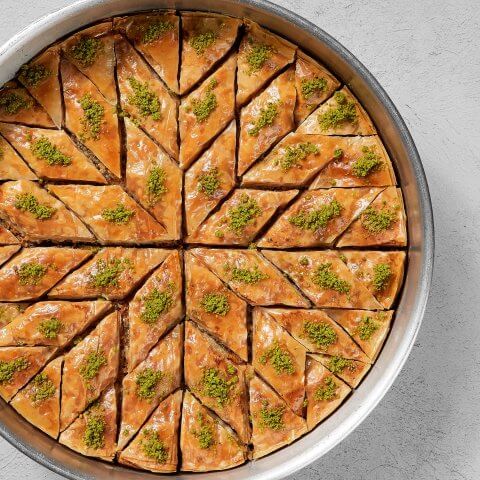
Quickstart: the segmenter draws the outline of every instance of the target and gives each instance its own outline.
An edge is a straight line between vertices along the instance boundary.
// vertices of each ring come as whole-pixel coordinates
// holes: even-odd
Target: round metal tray
[[[355,429],[374,408],[395,380],[409,354],[422,320],[432,277],[434,245],[432,210],[427,183],[419,155],[405,124],[389,97],[368,70],[347,50],[324,31],[292,12],[263,0],[133,0],[82,0],[39,20],[18,34],[0,48],[0,85],[11,78],[22,64],[57,39],[92,22],[110,16],[150,9],[206,10],[251,19],[292,41],[323,63],[350,88],[369,113],[393,160],[403,192],[408,220],[409,247],[406,279],[393,326],[382,352],[368,376],[343,406],[311,432],[289,446],[264,458],[221,473],[222,480],[257,479],[265,480],[280,479],[302,468],[322,456]],[[54,471],[71,479],[96,479],[127,480],[158,478],[158,474],[132,470],[85,457],[66,448],[34,428],[4,402],[0,400],[0,435],[31,458]],[[219,472],[200,474],[181,473],[168,476],[181,479],[219,479]]]

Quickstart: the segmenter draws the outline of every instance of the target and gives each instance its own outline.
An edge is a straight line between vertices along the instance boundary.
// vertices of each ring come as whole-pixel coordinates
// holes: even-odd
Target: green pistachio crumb
[[[24,286],[29,285],[33,286],[37,285],[42,279],[48,270],[48,266],[43,265],[36,262],[28,262],[21,265],[17,272],[19,279],[20,285]]]
[[[314,343],[322,350],[326,349],[337,341],[337,335],[335,331],[332,326],[327,323],[323,322],[312,322],[308,321],[304,323],[303,330],[308,339]]]
[[[19,80],[25,85],[32,87],[36,87],[46,79],[52,75],[52,71],[48,69],[45,65],[41,64],[32,64],[28,65],[23,65],[20,70],[19,75]]]
[[[323,384],[318,387],[314,394],[314,400],[319,401],[328,401],[332,400],[337,397],[338,386],[334,380],[332,376],[329,376],[324,379]]]
[[[248,74],[250,75],[257,72],[264,66],[267,61],[271,56],[273,52],[273,48],[269,45],[258,43],[253,43],[253,41],[249,41],[248,51],[246,56],[246,60],[249,66]]]
[[[224,316],[230,311],[230,307],[227,296],[225,294],[215,293],[206,293],[203,297],[201,301],[201,306],[206,313]]]
[[[340,260],[344,263],[346,264],[348,260],[345,254],[341,253],[339,255]]]
[[[217,85],[216,79],[212,79],[206,90],[205,95],[201,98],[193,99],[191,103],[188,108],[188,111],[190,111],[195,115],[197,122],[202,123],[208,119],[212,112],[216,109],[218,105],[216,96],[213,90]]]
[[[147,191],[150,205],[155,205],[159,200],[163,194],[167,192],[166,181],[166,173],[164,169],[158,166],[154,166],[150,171],[147,178]]]
[[[38,326],[38,330],[45,338],[50,339],[56,339],[58,335],[63,328],[63,324],[57,317],[53,317],[49,319],[42,321]]]
[[[343,206],[338,201],[334,199],[329,204],[325,204],[314,210],[308,211],[301,211],[289,218],[289,222],[295,226],[304,230],[316,231],[321,228],[325,228],[332,219],[340,216]]]
[[[201,382],[201,393],[206,396],[215,399],[220,407],[226,406],[230,398],[231,392],[235,387],[238,382],[238,375],[233,375],[228,379],[222,376],[220,372],[217,368],[206,368],[203,372]]]
[[[220,230],[216,230],[214,233],[215,237],[220,238],[220,239],[224,237],[224,232]]]
[[[141,447],[143,452],[147,457],[152,459],[156,461],[157,463],[162,464],[166,462],[168,458],[168,449],[160,438],[159,433],[151,429],[145,429],[143,433],[143,438],[141,442]]]
[[[96,38],[86,36],[79,39],[68,51],[68,55],[76,61],[81,67],[86,68],[92,66],[95,62],[99,54],[103,49],[103,45],[101,40]]]
[[[11,382],[16,372],[18,372],[27,369],[30,365],[27,359],[21,357],[13,360],[8,361],[4,361],[0,360],[0,385],[2,385]]]
[[[100,288],[107,287],[117,287],[120,274],[127,268],[130,266],[130,261],[114,258],[107,261],[103,260],[98,260],[96,263],[96,273],[90,275],[90,284],[94,287]]]
[[[201,55],[216,42],[217,36],[213,31],[207,31],[202,33],[198,33],[192,36],[189,42],[190,46],[194,49],[197,55]]]
[[[92,140],[99,140],[102,127],[103,122],[104,124],[105,110],[104,106],[94,99],[90,93],[86,93],[80,98],[79,102],[83,112],[83,116],[81,120],[82,130],[80,137],[81,141]]]
[[[227,373],[230,375],[234,375],[237,371],[237,370],[232,364],[228,364],[226,368]]]
[[[380,327],[378,323],[373,320],[371,316],[364,316],[357,327],[356,332],[359,336],[361,340],[366,341],[370,340],[372,336]]]
[[[159,383],[163,377],[163,373],[160,371],[156,371],[151,368],[146,368],[138,373],[136,379],[136,383],[137,387],[136,392],[139,397],[145,400],[149,400],[156,396],[156,389]]]
[[[97,352],[95,351],[89,353],[86,357],[79,371],[82,376],[85,380],[91,380],[97,376],[102,366],[107,365],[107,359],[104,353],[101,351]]]
[[[268,102],[266,107],[262,108],[257,118],[253,127],[249,131],[248,129],[248,134],[252,136],[257,136],[262,129],[273,124],[279,112],[278,107],[278,102]]]
[[[333,154],[333,158],[338,160],[339,159],[343,157],[344,153],[343,149],[339,148],[335,149]]]
[[[384,263],[379,263],[374,266],[374,271],[373,286],[375,291],[378,292],[384,290],[389,283],[392,275],[391,265]]]
[[[237,234],[241,234],[249,223],[253,222],[255,218],[259,216],[262,213],[257,201],[246,194],[242,194],[239,202],[236,207],[230,208],[227,214],[228,218],[229,229]]]
[[[5,114],[10,115],[14,115],[18,113],[23,110],[33,107],[33,101],[29,98],[27,98],[14,92],[7,92],[0,96],[0,107]]]
[[[280,347],[279,343],[275,341],[272,347],[265,351],[262,355],[259,360],[261,364],[267,364],[267,362],[270,362],[275,371],[277,375],[284,374],[292,375],[295,371],[295,366],[293,362],[292,357],[289,351],[285,348]]]
[[[309,142],[304,143],[300,143],[295,145],[289,145],[285,150],[285,152],[279,162],[280,167],[283,171],[287,171],[291,168],[295,166],[299,166],[301,161],[305,159],[308,155],[313,154],[318,154],[319,150],[317,146]]]
[[[231,274],[231,280],[247,284],[254,284],[266,279],[269,278],[268,275],[260,271],[258,266],[256,265],[252,268],[241,268],[233,267]]]
[[[309,264],[309,258],[307,256],[303,256],[299,258],[299,264],[303,266],[308,266]]]
[[[155,288],[144,297],[143,298],[143,309],[141,314],[141,318],[144,323],[151,325],[155,324],[163,314],[169,311],[173,304],[172,286],[169,285],[165,290],[161,291]]]
[[[301,83],[301,90],[303,98],[306,100],[310,98],[317,93],[321,93],[325,91],[327,87],[327,81],[323,78],[315,77],[311,79],[303,79]]]
[[[215,445],[215,441],[214,432],[211,422],[206,422],[203,415],[199,413],[197,420],[199,427],[198,429],[193,429],[192,433],[197,439],[199,443],[199,447],[202,449],[208,449]]]
[[[329,109],[324,113],[318,115],[318,123],[323,131],[336,127],[344,122],[348,122],[352,123],[356,121],[357,117],[355,102],[347,100],[345,94],[341,92],[336,92],[334,96],[337,106]]]
[[[332,270],[332,264],[328,262],[327,263],[323,263],[318,266],[313,275],[312,280],[316,285],[324,289],[328,289],[336,291],[343,294],[348,294],[351,289],[351,285],[347,281],[342,279],[336,274]]]
[[[106,424],[105,420],[103,416],[98,414],[88,414],[86,422],[86,426],[83,439],[85,445],[89,448],[95,449],[97,450],[103,447],[105,442],[105,436]]]
[[[376,152],[374,147],[370,147],[364,146],[362,149],[363,156],[354,162],[352,166],[352,171],[355,176],[361,178],[367,177],[371,173],[378,170],[383,164],[380,156]]]
[[[107,221],[111,223],[118,224],[127,224],[132,218],[135,214],[135,210],[129,210],[123,203],[119,203],[113,208],[107,208],[102,211],[102,218]]]
[[[61,152],[60,149],[53,144],[44,136],[43,136],[33,142],[30,147],[33,154],[39,159],[43,160],[50,166],[66,166],[70,165],[72,161],[71,157]]]
[[[259,415],[259,426],[263,429],[267,428],[275,431],[282,430],[284,427],[283,417],[285,410],[285,406],[269,407],[267,402],[264,402],[260,410]]]
[[[51,380],[46,373],[42,372],[34,377],[32,384],[32,388],[30,392],[30,396],[31,400],[35,403],[39,403],[45,400],[54,396],[56,392],[56,388],[54,384]]]
[[[155,42],[157,40],[167,32],[174,29],[174,24],[169,21],[155,21],[145,26],[142,32],[141,41],[143,44],[147,44]]]
[[[213,197],[219,188],[221,184],[219,176],[219,172],[217,167],[211,167],[205,172],[198,176],[198,191],[203,193],[209,197]]]
[[[128,102],[137,108],[141,117],[145,118],[150,117],[155,121],[162,120],[161,110],[162,106],[159,98],[149,86],[148,82],[143,83],[132,77],[128,79],[134,94],[128,96]]]
[[[380,209],[376,209],[370,205],[363,213],[361,219],[362,226],[371,234],[376,234],[391,228],[396,221],[396,213],[391,209],[385,206]]]
[[[354,361],[342,357],[337,355],[330,357],[327,367],[332,373],[336,374],[340,374],[346,369],[351,371],[355,371],[356,367]]]
[[[14,204],[15,208],[24,212],[28,212],[32,214],[36,219],[41,220],[47,220],[52,217],[56,210],[55,208],[40,203],[37,199],[33,194],[29,193],[24,193],[16,196],[16,199]]]

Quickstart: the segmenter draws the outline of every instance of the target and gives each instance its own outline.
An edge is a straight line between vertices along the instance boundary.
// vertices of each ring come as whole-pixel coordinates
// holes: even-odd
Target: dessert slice
[[[204,405],[213,410],[219,417],[233,428],[243,443],[248,443],[250,435],[248,417],[248,403],[245,379],[245,365],[238,363],[236,356],[230,354],[210,337],[201,331],[191,322],[186,322],[184,372],[186,385]]]
[[[318,307],[382,309],[382,305],[375,299],[362,283],[358,281],[338,256],[337,252],[329,250],[323,251],[292,252],[274,251],[263,251],[263,254],[281,270],[285,272],[314,303]]]
[[[358,219],[354,221],[340,238],[337,244],[338,247],[355,246],[375,246],[379,245],[388,246],[406,246],[407,242],[406,219],[401,190],[393,186],[387,188],[366,208]]]
[[[237,37],[238,29],[241,23],[239,19],[227,17],[222,15],[209,14],[198,12],[188,12],[182,14],[182,55],[180,79],[180,93],[184,94],[210,71],[212,67],[224,57],[230,50]]]
[[[152,349],[144,361],[138,364],[136,368],[124,377],[122,384],[122,414],[118,448],[123,449],[162,400],[175,390],[180,387],[182,375],[183,339],[184,335],[183,325],[178,325]]]
[[[194,234],[188,237],[189,243],[201,243],[219,245],[241,245],[246,246],[253,241],[259,232],[275,213],[279,209],[283,208],[298,192],[297,190],[279,191],[265,191],[249,189],[236,189],[230,198],[223,203],[221,208],[204,221]]]
[[[115,382],[117,375],[119,363],[119,324],[118,313],[114,312],[101,321],[92,332],[66,353],[63,372],[61,416],[61,431],[65,430],[86,407],[99,398],[105,388]]]
[[[234,117],[235,102],[234,98],[236,62],[236,58],[233,54],[226,62],[204,81],[198,88],[182,99],[179,112],[179,124],[181,144],[180,151],[180,164],[183,169],[188,168],[208,144]]]
[[[11,245],[7,246],[0,246],[0,265],[4,264],[7,260],[11,258],[21,247],[20,245]]]
[[[18,79],[35,99],[46,111],[57,127],[61,128],[63,119],[61,91],[59,79],[59,65],[60,59],[58,46],[53,46],[46,50],[32,61],[22,66],[18,75]]]
[[[304,192],[299,197],[274,223],[258,243],[259,247],[276,248],[330,246],[368,206],[382,190],[378,188],[370,188],[347,189],[333,188],[326,190],[319,190]]]
[[[231,429],[211,414],[190,392],[186,391],[184,397],[182,415],[180,446],[182,453],[182,471],[202,472],[216,470],[225,470],[239,465],[245,462],[247,455],[245,446],[240,443]]]
[[[4,182],[0,187],[0,216],[13,224],[28,240],[35,241],[47,240],[52,241],[59,241],[90,242],[94,239],[92,234],[78,218],[59,201],[36,183],[26,180]]]
[[[1,225],[0,226],[0,245],[6,245],[19,244],[20,242],[11,231]]]
[[[279,71],[287,65],[293,62],[296,48],[293,44],[269,32],[253,22],[246,20],[245,22],[247,30],[242,39],[239,49],[237,83],[238,84],[236,102],[238,106],[243,105],[254,95]]]
[[[110,247],[101,250],[88,262],[57,285],[49,294],[50,298],[69,299],[79,299],[103,297],[109,299],[121,299],[128,295],[142,280],[147,274],[162,262],[168,254],[167,250],[150,248],[140,249],[117,247]]]
[[[295,105],[296,95],[293,69],[289,69],[278,77],[260,94],[241,110],[240,119],[240,143],[238,165],[238,174],[243,175],[256,160],[281,138],[294,128],[293,113]]]
[[[236,138],[236,122],[231,122],[229,126],[220,134],[212,144],[185,174],[185,205],[187,229],[188,233],[192,234],[210,213],[231,190],[235,184],[235,160]]]
[[[121,38],[116,41],[115,48],[117,59],[117,74],[122,110],[140,126],[165,149],[168,154],[177,159],[178,154],[177,135],[177,101],[170,95],[169,91],[130,44],[126,39]]]
[[[80,185],[51,185],[50,190],[81,218],[92,230],[102,244],[120,243],[129,244],[144,244],[160,242],[169,238],[164,227],[158,222],[118,185],[98,186]]]
[[[92,255],[91,251],[83,249],[52,247],[37,247],[33,248],[25,248],[0,269],[0,301],[12,301],[33,300],[39,297],[49,290],[71,271]]]
[[[151,13],[133,15],[121,18],[114,19],[114,26],[125,34],[139,52],[143,55],[150,65],[160,77],[173,92],[178,93],[179,46],[179,17],[172,12],[153,12]]]
[[[298,415],[302,414],[305,391],[304,385],[305,379],[305,370],[306,350],[304,346],[289,335],[287,331],[283,328],[263,309],[256,308],[253,312],[253,338],[252,342],[253,356],[252,364],[255,369],[282,397],[286,402],[290,409]]]
[[[37,177],[18,154],[2,136],[0,136],[0,180],[20,180],[18,179],[36,180]],[[10,124],[0,124],[0,133],[4,133],[2,128]]]
[[[26,304],[18,303],[10,303],[6,302],[4,303],[0,303],[0,327],[2,329],[15,319],[19,315],[22,313],[26,306]]]
[[[198,248],[191,251],[200,259],[224,282],[227,283],[232,290],[253,305],[271,305],[280,304],[299,307],[309,307],[309,303],[275,266],[270,263],[260,252],[252,249],[245,250],[227,249],[212,249]]]
[[[185,255],[186,297],[187,316],[204,327],[217,339],[221,341],[244,360],[248,361],[247,330],[247,307],[246,303],[226,287],[218,277],[207,269],[205,265],[194,255],[189,250]]]
[[[298,132],[309,134],[332,135],[372,135],[377,133],[371,120],[366,112],[347,87],[344,87],[338,91],[327,101],[318,107],[298,128]]]
[[[50,436],[56,439],[58,437],[60,425],[60,391],[63,357],[59,357],[52,361],[38,374],[30,381],[28,385],[15,396],[11,402],[12,407],[28,421],[41,430]]]
[[[349,394],[351,390],[349,386],[341,380],[333,375],[318,361],[313,356],[308,356],[307,363],[306,388],[307,396],[307,420],[308,430],[312,430],[317,425],[337,409]]]
[[[295,120],[297,124],[302,122],[317,106],[329,98],[340,85],[340,83],[327,69],[301,51],[297,51],[297,56],[295,66],[295,84],[297,92],[297,101],[295,109]]]
[[[307,432],[307,426],[305,420],[300,416],[294,414],[288,407],[284,400],[269,387],[266,383],[256,376],[250,382],[250,413],[252,420],[252,433],[251,442],[253,445],[253,458],[256,459],[264,456],[278,449],[291,443]]]
[[[0,348],[0,396],[7,402],[11,400],[18,391],[34,377],[54,354],[57,349],[49,347],[22,347],[8,347]]]
[[[111,307],[111,302],[102,300],[77,302],[53,301],[38,302],[30,306],[5,327],[0,330],[0,346],[17,345],[23,345],[36,346],[40,345],[62,347],[68,344],[71,340],[104,315]]]
[[[77,148],[68,135],[62,130],[55,130],[25,127],[27,126],[0,123],[0,132],[15,148],[39,177],[51,180],[61,180],[80,181],[100,183],[106,183],[104,176],[100,173],[87,156]],[[21,174],[21,178],[36,179],[35,175],[28,170],[30,174]]]
[[[107,101],[94,84],[73,65],[64,59],[61,63],[61,73],[66,114],[65,123],[66,128],[76,136],[105,166],[112,174],[119,178],[121,177],[121,152],[118,120],[115,108]]]
[[[112,461],[115,455],[116,448],[117,426],[116,420],[117,414],[117,403],[115,387],[111,386],[106,389],[98,400],[94,403],[69,426],[66,430],[61,433],[59,440],[60,443],[86,456],[97,457],[107,461]]]
[[[131,443],[119,454],[119,463],[155,472],[172,472],[176,471],[178,462],[178,440],[180,423],[182,396],[182,391],[178,390],[163,401],[154,412]]]
[[[98,89],[105,98],[114,106],[117,101],[116,89],[114,75],[115,63],[114,40],[113,35],[108,35],[112,29],[112,22],[108,21],[93,26],[83,30],[68,38],[63,44],[63,50],[67,57]]]
[[[126,187],[155,218],[160,223],[165,227],[167,237],[173,239],[179,239],[181,235],[182,215],[182,172],[176,163],[141,130],[129,119],[125,117],[126,138],[127,144]]]

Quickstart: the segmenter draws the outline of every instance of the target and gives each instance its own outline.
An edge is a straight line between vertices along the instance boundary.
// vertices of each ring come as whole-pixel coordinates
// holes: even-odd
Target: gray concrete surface
[[[421,154],[429,181],[435,211],[436,231],[436,266],[433,286],[423,325],[410,357],[392,389],[369,417],[353,434],[316,463],[293,476],[289,480],[476,480],[480,478],[480,320],[478,313],[480,290],[480,4],[474,0],[275,0],[287,8],[295,4],[296,11],[326,30],[353,52],[377,78],[390,95],[408,124]],[[0,0],[0,43],[37,18],[72,2],[68,0]],[[57,480],[61,478],[35,463],[0,439],[0,480]]]

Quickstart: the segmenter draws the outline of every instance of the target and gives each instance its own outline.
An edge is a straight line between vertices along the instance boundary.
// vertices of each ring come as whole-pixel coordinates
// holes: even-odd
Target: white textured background
[[[319,461],[293,476],[288,480],[476,480],[480,477],[480,283],[480,1],[473,0],[274,0],[279,4],[291,8],[329,32],[355,54],[377,78],[389,94],[407,122],[421,155],[430,185],[436,221],[436,265],[433,286],[423,325],[409,360],[391,390],[365,422],[349,437]],[[38,17],[70,4],[72,0],[0,0],[0,44]],[[61,478],[30,460],[0,439],[0,480],[57,480]]]

